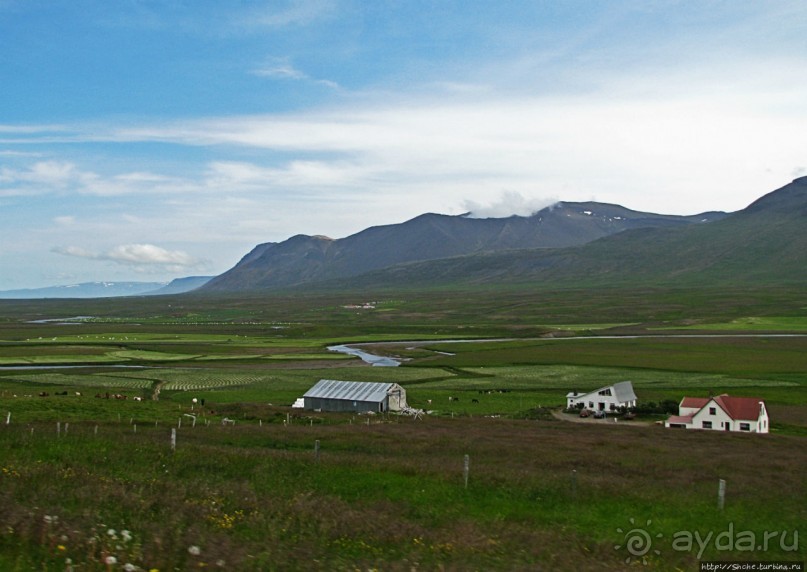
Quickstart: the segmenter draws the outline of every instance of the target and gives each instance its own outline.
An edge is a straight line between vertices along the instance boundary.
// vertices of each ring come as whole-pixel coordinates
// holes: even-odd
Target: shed
[[[367,412],[382,413],[388,411],[399,411],[407,407],[406,398],[406,391],[396,383],[361,382],[353,381],[342,381],[322,379],[307,391],[303,397],[305,409],[340,412]]]

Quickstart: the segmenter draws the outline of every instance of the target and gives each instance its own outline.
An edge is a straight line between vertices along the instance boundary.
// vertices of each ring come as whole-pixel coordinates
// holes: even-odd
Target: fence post
[[[315,458],[316,462],[318,463],[320,459],[320,440],[315,440],[314,448]]]
[[[726,481],[723,479],[719,479],[718,496],[718,509],[722,511],[725,505]]]
[[[572,498],[576,500],[577,494],[577,473],[576,469],[573,469],[571,473],[571,490]]]
[[[463,469],[464,481],[464,488],[467,489],[468,485],[469,478],[470,464],[470,459],[468,454],[464,454],[464,465]]]
[[[176,428],[172,428],[171,433],[171,449],[173,453],[176,449]]]
[[[60,437],[61,435],[61,422],[57,422],[57,437]]]
[[[12,415],[10,411],[9,413],[8,411],[6,421],[6,425],[10,425],[11,415]]]

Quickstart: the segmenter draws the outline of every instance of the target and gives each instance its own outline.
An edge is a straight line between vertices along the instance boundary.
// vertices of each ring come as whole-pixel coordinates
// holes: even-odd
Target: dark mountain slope
[[[421,286],[505,282],[568,286],[667,285],[740,284],[757,285],[807,282],[807,176],[759,199],[745,209],[710,224],[671,228],[647,228],[630,230],[577,247],[546,251],[533,249],[481,254],[399,266],[365,275],[351,281],[351,285],[364,287],[387,286],[403,283]]]
[[[286,287],[354,276],[400,264],[522,248],[557,248],[578,245],[630,229],[649,227],[663,228],[684,226],[723,219],[726,213],[708,213],[687,217],[642,213],[614,205],[589,202],[585,203],[560,203],[528,217],[513,217],[493,219],[477,219],[464,216],[425,214],[400,224],[372,227],[343,239],[334,240],[326,237],[298,235],[283,242],[262,244],[244,257],[234,268],[210,281],[201,291],[245,291]]]

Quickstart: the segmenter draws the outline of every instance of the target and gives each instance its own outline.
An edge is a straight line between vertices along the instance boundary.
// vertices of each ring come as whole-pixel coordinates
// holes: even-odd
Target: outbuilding
[[[396,383],[389,383],[344,381],[322,379],[307,391],[303,397],[305,409],[337,412],[366,412],[381,413],[389,411],[399,411],[407,407],[406,398],[406,391]]]

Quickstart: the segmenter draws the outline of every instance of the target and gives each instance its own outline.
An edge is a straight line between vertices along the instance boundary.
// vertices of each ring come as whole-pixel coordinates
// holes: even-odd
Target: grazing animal
[[[40,392],[39,395],[41,397],[48,397],[49,395],[49,393],[47,392]]]
[[[474,398],[473,400],[472,398],[472,403],[479,403],[479,400]]]

